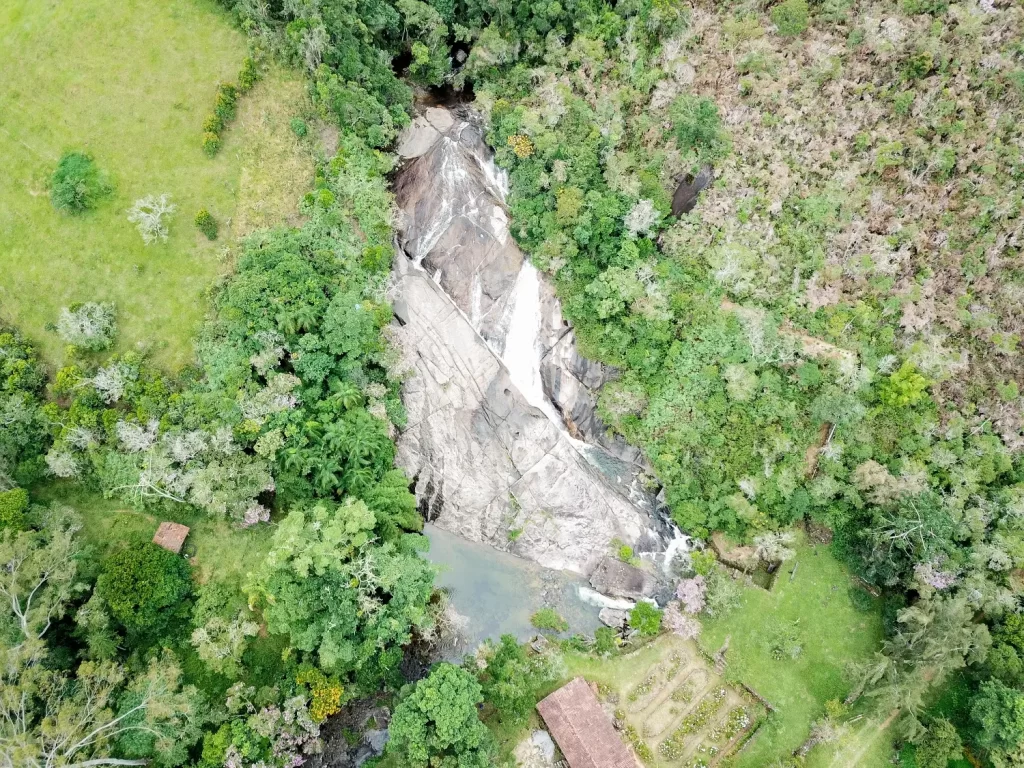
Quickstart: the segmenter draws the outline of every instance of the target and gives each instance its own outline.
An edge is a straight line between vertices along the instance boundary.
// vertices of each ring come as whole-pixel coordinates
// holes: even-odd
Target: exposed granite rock
[[[651,525],[647,512],[627,500],[628,489],[614,489],[543,412],[531,406],[517,389],[498,358],[433,280],[400,255],[395,265],[406,323],[395,330],[404,348],[412,351],[415,374],[407,381],[403,393],[409,422],[399,438],[397,463],[416,479],[415,492],[428,519],[443,528],[473,540],[487,542],[555,568],[588,573],[606,552],[613,537],[635,542]]]
[[[604,557],[599,563],[591,575],[590,580],[591,586],[597,591],[603,594],[635,600],[651,597],[657,586],[657,581],[652,575],[641,569],[611,557]]]
[[[613,376],[615,371],[582,358],[552,289],[524,259],[509,232],[504,199],[507,183],[503,172],[495,166],[480,130],[470,114],[432,108],[416,119],[401,138],[399,152],[407,161],[394,183],[400,218],[394,306],[400,327],[396,331],[416,370],[403,391],[409,421],[398,442],[398,462],[415,480],[415,491],[426,517],[440,527],[473,540],[484,541],[552,567],[590,573],[616,537],[645,552],[665,548],[652,514],[657,504],[636,479],[643,466],[639,450],[608,436],[595,411],[595,391]],[[523,360],[523,312],[515,308],[529,298],[529,343]]]
[[[602,608],[599,614],[600,621],[609,627],[618,629],[628,622],[629,616],[629,611],[610,608]]]

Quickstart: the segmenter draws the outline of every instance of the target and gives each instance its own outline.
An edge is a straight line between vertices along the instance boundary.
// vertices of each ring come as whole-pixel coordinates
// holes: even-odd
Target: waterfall
[[[540,281],[537,269],[525,258],[512,291],[510,319],[503,352],[500,357],[513,383],[529,404],[541,410],[562,432],[566,431],[563,421],[544,392],[540,369],[541,359],[540,338],[541,326]]]

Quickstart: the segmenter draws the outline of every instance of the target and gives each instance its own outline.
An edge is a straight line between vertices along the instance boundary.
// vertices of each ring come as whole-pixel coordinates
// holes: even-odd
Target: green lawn
[[[185,507],[178,507],[180,514],[158,517],[133,510],[118,500],[104,499],[101,495],[62,481],[32,488],[32,500],[38,503],[58,501],[75,509],[83,519],[83,538],[99,560],[120,548],[151,540],[161,520],[169,520],[190,526],[190,532],[183,551],[195,569],[196,579],[203,584],[216,573],[218,579],[242,584],[248,572],[257,567],[270,549],[274,528],[264,525],[243,530],[226,521],[213,520],[205,514],[187,512]]]
[[[288,120],[303,109],[304,92],[296,76],[274,71],[265,83],[241,100],[239,120],[227,130],[223,151],[211,160],[200,149],[203,119],[211,110],[218,81],[233,81],[247,49],[244,37],[212,0],[7,0],[0,5],[0,318],[16,324],[39,343],[46,358],[58,364],[63,354],[60,339],[44,330],[65,304],[90,300],[114,301],[118,307],[121,349],[141,344],[152,348],[155,361],[172,369],[191,359],[193,335],[207,308],[203,293],[226,264],[221,250],[231,239],[237,205],[241,221],[257,226],[289,218],[313,173],[309,154],[288,131]],[[88,151],[116,188],[95,210],[76,217],[58,213],[49,202],[47,181],[61,153],[71,148]],[[169,241],[145,246],[125,214],[136,199],[151,194],[168,193],[179,208],[171,220]],[[219,219],[224,237],[211,244],[195,230],[192,217],[203,206]]]
[[[749,685],[776,708],[754,738],[736,758],[738,768],[759,768],[791,753],[807,738],[811,722],[822,714],[827,699],[843,699],[850,688],[844,674],[846,663],[865,657],[878,647],[883,633],[877,605],[865,612],[858,611],[850,600],[849,589],[856,586],[844,566],[831,555],[828,547],[800,542],[795,560],[785,562],[771,592],[753,587],[745,588],[740,608],[725,618],[705,620],[701,644],[710,653],[716,652],[729,637],[726,676]],[[774,659],[764,640],[772,622],[784,622],[796,636],[803,649],[797,658]],[[875,755],[889,751],[872,741],[858,765],[867,768],[885,763]],[[789,580],[794,563],[798,563],[795,578]]]

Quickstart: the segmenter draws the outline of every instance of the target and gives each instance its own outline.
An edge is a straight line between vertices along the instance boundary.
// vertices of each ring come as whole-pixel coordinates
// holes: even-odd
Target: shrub
[[[0,530],[5,529],[22,530],[25,526],[25,518],[24,513],[28,506],[28,492],[22,488],[15,488],[0,493]]]
[[[112,614],[130,633],[154,634],[165,628],[192,589],[189,566],[183,559],[151,542],[119,551],[106,560],[96,585],[97,591],[107,604]]]
[[[163,194],[159,196],[149,195],[136,201],[129,211],[128,218],[130,222],[135,223],[140,234],[147,245],[159,240],[166,241],[168,237],[168,231],[165,217],[169,216],[176,210],[176,206],[171,203],[169,195]]]
[[[806,0],[785,0],[773,8],[771,12],[771,18],[781,36],[797,36],[806,30],[808,26],[808,4]]]
[[[563,632],[569,629],[568,622],[553,609],[545,607],[539,610],[531,616],[531,624],[538,629],[559,632]]]
[[[61,309],[56,325],[56,332],[63,341],[77,348],[90,351],[103,351],[111,346],[116,334],[115,307],[112,303],[85,302],[73,304]]]
[[[219,133],[224,129],[224,123],[222,119],[212,112],[204,121],[203,128],[204,133],[211,133],[219,135]]]
[[[237,98],[237,88],[232,84],[221,84],[218,88],[218,90],[214,105],[214,114],[225,124],[232,120],[236,114]]]
[[[258,82],[261,76],[257,63],[253,57],[246,57],[243,62],[238,75],[238,80],[237,91],[240,93],[246,93]]]
[[[641,636],[647,637],[656,635],[660,632],[661,626],[662,612],[648,602],[639,602],[630,613],[629,619],[629,623],[632,628],[637,630]]]
[[[80,213],[93,208],[98,200],[112,190],[103,178],[90,155],[80,152],[67,152],[62,155],[50,179],[50,191],[51,201],[56,209],[70,213]]]
[[[218,234],[218,226],[217,222],[207,209],[203,208],[198,211],[195,217],[195,226],[211,241],[216,239]]]
[[[907,63],[905,72],[909,79],[920,79],[926,77],[934,68],[935,64],[931,52],[927,51],[919,51],[909,58]]]
[[[306,136],[308,132],[308,127],[306,122],[300,117],[296,117],[291,120],[290,125],[292,131],[297,137],[302,138]]]
[[[222,142],[218,133],[208,131],[203,135],[202,148],[204,153],[211,157],[215,156],[221,147]]]
[[[865,589],[851,585],[848,589],[848,594],[851,603],[855,610],[862,613],[870,612],[874,610],[874,599]]]
[[[697,550],[690,553],[691,566],[696,574],[704,576],[708,576],[714,569],[716,558],[714,551],[709,548],[704,550]]]
[[[617,647],[615,630],[610,627],[600,627],[595,631],[594,640],[594,653],[601,655],[607,655],[613,653]]]

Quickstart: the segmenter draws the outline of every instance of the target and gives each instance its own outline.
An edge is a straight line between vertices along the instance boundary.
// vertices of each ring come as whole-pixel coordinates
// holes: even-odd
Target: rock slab
[[[549,284],[539,281],[534,346],[537,392],[523,391],[523,372],[506,366],[515,317],[522,273],[530,268],[510,235],[504,200],[507,184],[472,117],[432,108],[417,118],[401,138],[399,151],[406,161],[394,184],[400,217],[394,276],[395,334],[414,372],[402,391],[409,421],[398,439],[398,464],[416,481],[414,489],[425,517],[438,526],[472,540],[486,542],[551,567],[591,573],[616,537],[641,552],[664,549],[653,516],[655,502],[637,480],[642,469],[639,451],[608,436],[596,413],[595,391],[615,372],[581,357]]]

